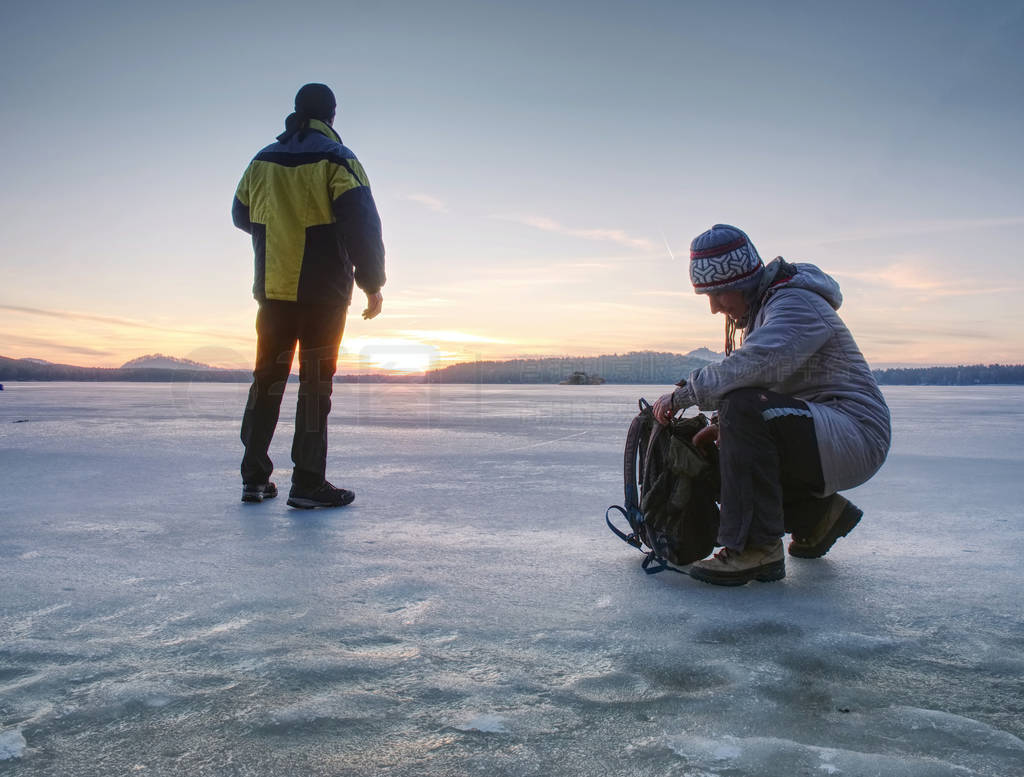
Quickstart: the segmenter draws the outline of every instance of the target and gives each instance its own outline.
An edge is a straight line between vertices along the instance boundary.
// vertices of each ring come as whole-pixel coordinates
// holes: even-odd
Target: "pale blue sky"
[[[687,284],[686,251],[690,238],[721,220],[745,228],[764,256],[813,261],[838,278],[847,297],[842,313],[871,362],[1024,361],[1022,328],[1024,171],[1024,2],[534,3],[73,3],[44,1],[0,10],[0,136],[7,151],[0,197],[4,233],[0,248],[0,354],[109,366],[157,349],[181,357],[216,351],[245,363],[252,355],[251,251],[247,238],[230,225],[229,206],[236,182],[250,157],[280,131],[298,85],[326,81],[339,97],[338,130],[368,170],[384,223],[389,266],[384,315],[370,323],[352,315],[345,342],[350,351],[433,352],[448,358],[719,348],[722,324]]]

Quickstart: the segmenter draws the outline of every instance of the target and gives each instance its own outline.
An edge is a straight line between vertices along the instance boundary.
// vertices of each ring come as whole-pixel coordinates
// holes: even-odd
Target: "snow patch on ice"
[[[319,722],[348,722],[376,717],[386,713],[392,707],[392,702],[381,695],[357,691],[345,693],[325,693],[315,694],[299,700],[292,704],[270,711],[269,717],[273,727],[280,728],[300,727]]]
[[[27,746],[27,742],[20,730],[13,729],[4,732],[0,732],[0,761],[21,758]]]
[[[581,698],[587,701],[601,703],[627,703],[645,701],[658,696],[644,679],[634,674],[615,671],[611,671],[600,675],[578,678],[571,685],[572,690]]]
[[[496,714],[485,713],[476,716],[465,722],[454,725],[453,727],[462,731],[476,731],[484,733],[507,733],[506,719]]]
[[[197,641],[203,641],[224,636],[245,628],[254,622],[254,618],[238,617],[223,622],[214,624],[208,627],[197,629],[191,632],[186,632],[165,640],[161,644],[168,646],[174,646]]]
[[[932,757],[910,756],[897,756],[808,745],[787,739],[767,737],[754,737],[744,738],[729,736],[715,738],[682,735],[666,738],[665,744],[677,755],[687,761],[687,766],[718,770],[725,768],[768,777],[805,773],[815,769],[830,774],[883,774],[887,777],[960,777],[971,774],[969,769]]]
[[[877,654],[892,651],[901,645],[900,641],[890,637],[877,636],[852,632],[824,632],[813,637],[811,641],[818,647],[823,647],[828,649],[853,658],[870,657]]]
[[[190,698],[193,694],[172,682],[147,680],[128,680],[111,683],[101,688],[96,689],[92,697],[90,706],[94,711],[103,709],[115,710],[136,705],[157,709],[165,707],[178,700]]]
[[[947,712],[907,706],[893,706],[890,717],[903,727],[918,732],[934,732],[949,744],[949,740],[959,740],[966,746],[976,748],[981,744],[991,747],[997,747],[1024,752],[1024,741],[1010,733],[973,719]]]
[[[399,619],[403,625],[413,625],[420,621],[427,613],[436,607],[439,603],[435,596],[421,601],[411,602],[392,609],[389,614]]]
[[[739,758],[742,754],[742,749],[736,745],[726,744],[721,744],[716,746],[711,754],[713,759],[717,761],[726,761]]]

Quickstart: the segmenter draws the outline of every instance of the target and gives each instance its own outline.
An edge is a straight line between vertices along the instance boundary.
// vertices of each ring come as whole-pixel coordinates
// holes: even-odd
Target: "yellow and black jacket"
[[[353,281],[368,294],[376,293],[386,281],[380,221],[365,172],[353,153],[327,123],[312,119],[307,130],[293,134],[288,140],[267,146],[255,156],[242,177],[233,202],[232,217],[236,226],[252,235],[255,257],[255,276],[253,293],[257,300],[282,300],[302,303],[348,305],[351,299]]]

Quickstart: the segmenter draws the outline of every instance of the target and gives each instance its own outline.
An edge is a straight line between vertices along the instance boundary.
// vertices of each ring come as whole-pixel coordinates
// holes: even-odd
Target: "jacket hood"
[[[300,142],[304,140],[309,131],[315,131],[339,143],[343,142],[340,137],[330,124],[319,119],[305,117],[297,113],[292,113],[286,119],[286,130],[276,137],[277,141],[286,145],[293,137],[297,137]]]
[[[778,257],[766,266],[759,293],[761,304],[776,290],[786,287],[805,289],[816,293],[825,299],[834,310],[838,310],[842,303],[842,296],[838,282],[815,265],[808,263],[788,263],[782,257]]]

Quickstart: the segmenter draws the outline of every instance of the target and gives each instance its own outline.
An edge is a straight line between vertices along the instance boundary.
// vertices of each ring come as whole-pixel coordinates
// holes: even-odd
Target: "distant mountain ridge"
[[[338,382],[448,383],[523,383],[556,384],[578,371],[602,378],[609,383],[674,383],[694,369],[725,357],[704,348],[686,354],[664,353],[646,351],[588,357],[544,357],[462,363],[432,370],[424,374],[364,374],[335,376]],[[45,362],[35,359],[12,359],[0,356],[0,381],[172,381],[191,380],[205,382],[250,382],[251,371],[224,369],[186,359],[155,353],[132,359],[118,368],[95,368]]]
[[[576,372],[598,377],[611,384],[671,384],[685,377],[694,369],[725,357],[721,354],[702,348],[683,354],[645,351],[589,357],[547,357],[461,363],[429,371],[425,374],[353,374],[335,376],[338,383],[467,383],[558,384]],[[253,376],[249,370],[223,369],[185,359],[153,354],[134,359],[119,368],[94,368],[55,363],[33,358],[12,359],[0,356],[0,381],[16,381],[241,382],[250,382]],[[875,377],[881,385],[1024,385],[1024,365],[977,364],[952,367],[906,367],[874,370]]]
[[[121,365],[120,369],[179,369],[202,370],[213,370],[218,368],[188,359],[173,357],[157,353],[155,354],[148,354],[131,360]]]
[[[429,383],[495,383],[518,384],[557,384],[577,372],[603,379],[606,383],[625,384],[671,384],[683,379],[693,370],[724,357],[704,348],[687,354],[646,351],[604,355],[593,357],[551,357],[523,358],[500,361],[482,361],[461,363],[428,371],[424,380]],[[715,359],[693,356],[698,352],[710,354]]]
[[[92,382],[101,381],[166,382],[188,380],[198,382],[246,382],[251,380],[251,372],[244,370],[227,370],[194,363],[196,365],[154,367],[140,366],[128,366],[139,360],[134,360],[119,368],[95,368],[53,363],[35,359],[12,359],[0,356],[0,381],[79,381]]]

